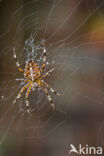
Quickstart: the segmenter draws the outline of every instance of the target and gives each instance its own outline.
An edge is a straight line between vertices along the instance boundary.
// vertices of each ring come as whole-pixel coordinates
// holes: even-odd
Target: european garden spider
[[[39,87],[40,88],[44,91],[50,103],[54,110],[54,104],[52,99],[51,98],[51,97],[48,92],[47,89],[57,95],[60,96],[60,94],[55,90],[48,85],[44,80],[44,79],[47,75],[51,75],[49,74],[55,69],[53,68],[47,72],[45,74],[44,71],[46,64],[46,49],[47,48],[43,47],[43,63],[40,69],[39,65],[32,59],[27,62],[25,66],[25,69],[22,69],[18,61],[17,60],[15,49],[16,48],[13,48],[14,58],[14,59],[19,70],[24,76],[23,82],[24,80],[25,84],[20,91],[18,95],[15,99],[13,103],[17,103],[16,102],[21,96],[23,92],[27,89],[25,97],[26,99],[26,112],[29,113],[30,113],[30,107],[28,98],[31,90],[32,90]]]

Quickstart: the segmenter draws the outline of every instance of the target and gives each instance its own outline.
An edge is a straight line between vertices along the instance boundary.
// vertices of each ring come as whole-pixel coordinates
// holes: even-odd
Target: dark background
[[[34,156],[32,155],[41,156],[64,156],[68,155],[70,144],[74,144],[77,148],[79,144],[93,146],[103,146],[104,138],[104,128],[104,55],[104,2],[96,0],[84,0],[80,1],[66,0],[62,1],[44,0],[37,1],[25,0],[2,0],[0,3],[0,123],[0,135],[1,139],[0,156]],[[24,46],[25,40],[30,37],[30,35],[37,31],[37,42],[44,38],[47,51],[47,59],[49,62],[48,70],[53,67],[52,62],[54,59],[55,63],[54,65],[56,69],[53,74],[46,79],[48,83],[59,91],[63,95],[60,97],[55,97],[52,95],[55,105],[55,111],[53,111],[48,102],[45,95],[40,92],[33,93],[33,91],[30,96],[30,102],[33,109],[34,110],[31,117],[20,112],[20,104],[25,105],[25,100],[23,95],[23,101],[18,101],[17,105],[11,105],[17,95],[21,87],[18,81],[16,83],[16,78],[21,77],[13,59],[12,47],[15,46],[18,59],[22,66],[24,67],[26,56],[26,54],[21,52]],[[56,6],[51,15],[50,11],[55,4]],[[40,102],[38,101],[40,97]]]

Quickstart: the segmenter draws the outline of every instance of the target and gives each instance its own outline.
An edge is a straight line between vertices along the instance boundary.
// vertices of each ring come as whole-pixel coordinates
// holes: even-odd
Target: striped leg
[[[26,101],[27,113],[31,114],[30,113],[30,109],[28,108],[30,108],[29,103],[28,97],[29,97],[30,92],[32,88],[32,83],[30,87],[28,87],[26,94]]]
[[[52,86],[50,86],[45,82],[43,82],[48,89],[53,93],[59,96],[61,95],[54,89],[50,87]]]
[[[25,85],[20,91],[18,95],[14,101],[13,102],[13,103],[17,103],[15,102],[20,98],[22,94],[25,90],[26,89],[27,89],[30,84],[29,83]]]
[[[20,66],[19,61],[18,63],[15,50],[14,46],[13,48],[14,56],[13,54],[14,58],[14,59],[18,68],[21,73],[23,73],[24,72],[22,68]]]
[[[44,90],[50,103],[54,111],[54,104],[52,99],[51,98],[51,97],[48,92],[46,88],[42,86],[43,92]]]
[[[46,50],[44,46],[43,53],[43,64],[41,68],[41,74],[44,70],[46,65]]]
[[[53,68],[46,73],[39,78],[42,79],[49,75],[50,75],[50,73],[54,71],[54,68]]]

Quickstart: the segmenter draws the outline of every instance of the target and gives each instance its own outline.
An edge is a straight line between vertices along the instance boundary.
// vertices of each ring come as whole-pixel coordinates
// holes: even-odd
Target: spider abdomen
[[[25,70],[24,74],[26,78],[32,80],[37,79],[40,75],[40,69],[38,65],[36,65],[38,64],[33,61],[29,61],[25,69]]]

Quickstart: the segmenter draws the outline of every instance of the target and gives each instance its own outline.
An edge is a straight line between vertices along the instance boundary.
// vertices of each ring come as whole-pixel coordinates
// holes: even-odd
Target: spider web
[[[104,49],[104,11],[103,13],[104,5],[104,1],[92,0],[93,1],[87,0],[43,0],[27,0],[22,2],[19,1],[15,4],[12,0],[10,3],[3,1],[0,2],[1,15],[0,38],[0,66],[1,64],[0,73],[0,141],[0,155],[5,155],[17,152],[17,155],[25,155],[25,152],[28,151],[27,155],[33,155],[34,151],[37,154],[47,155],[47,150],[50,155],[67,155],[67,145],[73,143],[92,144],[103,145],[103,134],[104,124],[103,117],[104,110],[103,106],[104,96],[103,86],[104,76],[104,71],[103,67],[104,55],[103,53]],[[13,105],[13,101],[19,93],[20,89],[24,86],[23,77],[21,73],[20,74],[13,58],[13,47],[15,47],[18,60],[23,70],[28,60],[33,59],[41,66],[43,61],[43,44],[44,42],[47,53],[47,61],[45,71],[46,72],[55,67],[55,70],[44,80],[50,85],[58,91],[61,95],[61,97],[57,97],[50,93],[55,105],[55,111],[53,111],[44,92],[39,88],[34,91],[32,90],[29,96],[30,106],[33,114],[29,116],[25,113],[25,92],[19,100]],[[86,137],[90,138],[88,141]],[[24,150],[20,152],[22,148]]]

